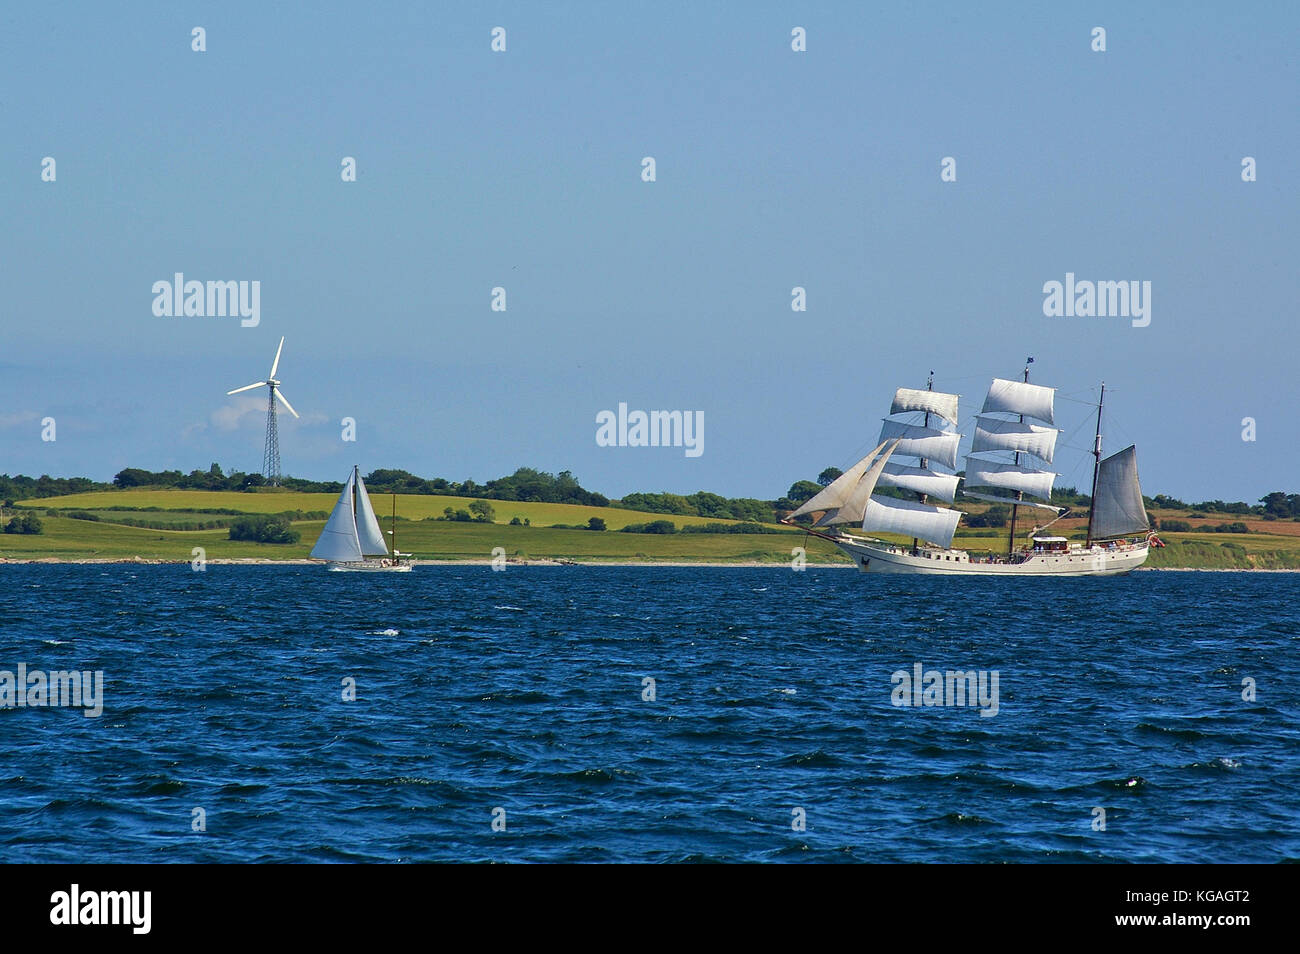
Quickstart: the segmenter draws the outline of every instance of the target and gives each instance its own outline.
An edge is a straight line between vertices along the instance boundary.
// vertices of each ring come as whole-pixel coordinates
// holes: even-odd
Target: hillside
[[[208,560],[238,559],[305,560],[337,495],[283,491],[254,493],[141,488],[65,495],[17,502],[15,512],[35,512],[45,524],[40,535],[0,534],[0,559],[113,560],[139,559],[190,562],[194,547],[202,547]],[[846,556],[829,544],[788,527],[775,534],[701,533],[646,534],[617,532],[626,525],[668,519],[677,527],[737,522],[583,505],[493,501],[494,523],[441,521],[444,509],[467,510],[474,498],[424,495],[396,495],[397,537],[401,549],[427,560],[489,560],[495,547],[502,547],[510,559],[569,559],[587,561],[742,562],[789,563],[793,546],[803,546],[811,563],[848,563]],[[1183,520],[1195,528],[1188,532],[1160,532],[1168,547],[1154,550],[1147,566],[1170,568],[1274,569],[1300,568],[1300,522],[1226,514],[1193,515],[1189,510],[1161,509],[1151,511],[1157,521]],[[293,512],[292,527],[302,535],[297,544],[266,544],[228,540],[228,525],[241,514],[270,514]],[[1005,529],[962,530],[953,545],[974,550],[1003,549],[1007,537]],[[1074,518],[1057,522],[1052,529],[1075,539],[1084,536],[1086,520]],[[394,497],[374,498],[385,530],[389,529]],[[606,521],[607,531],[561,528],[585,525],[592,516]],[[1205,529],[1244,523],[1246,533],[1221,533]],[[984,505],[962,506],[972,513],[983,513]]]
[[[0,534],[0,559],[146,559],[190,562],[193,547],[203,547],[208,560],[259,558],[275,560],[306,559],[337,498],[337,494],[133,489],[70,495],[18,502],[14,510],[36,512],[45,525],[41,535]],[[595,506],[494,501],[495,523],[439,521],[445,508],[468,509],[473,498],[442,496],[396,495],[398,548],[429,560],[489,560],[495,547],[503,547],[510,559],[574,559],[600,561],[731,562],[789,562],[792,546],[804,545],[812,562],[848,562],[834,547],[785,527],[775,534],[650,534],[617,532],[627,525],[665,519],[662,514]],[[124,526],[122,521],[181,525],[218,522],[227,524],[237,516],[210,511],[263,514],[299,511],[314,516],[294,519],[291,526],[302,534],[299,544],[265,544],[230,541],[225,527],[200,530]],[[384,529],[390,529],[394,497],[373,497]],[[675,526],[738,523],[692,516],[672,516]],[[607,531],[555,528],[585,525],[591,517],[604,519]],[[69,513],[87,514],[98,519],[73,519]],[[516,516],[522,525],[509,525]]]

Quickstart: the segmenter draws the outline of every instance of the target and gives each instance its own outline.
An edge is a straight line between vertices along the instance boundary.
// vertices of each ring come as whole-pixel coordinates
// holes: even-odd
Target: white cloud
[[[264,428],[267,408],[265,391],[260,398],[255,394],[232,398],[231,402],[213,412],[210,417],[211,425],[220,431],[232,431],[247,427]],[[328,416],[319,412],[309,413],[300,412],[301,418],[296,420],[283,406],[279,406],[277,416],[280,429],[284,430],[296,425],[321,425],[331,420]],[[185,434],[206,429],[208,424],[192,424],[185,428]]]
[[[39,420],[41,415],[34,411],[22,411],[4,414],[0,414],[0,429],[8,429],[30,424]]]
[[[239,429],[251,416],[260,422],[264,421],[266,412],[266,398],[249,395],[235,398],[229,403],[213,412],[211,416],[211,424],[221,431],[231,431]]]

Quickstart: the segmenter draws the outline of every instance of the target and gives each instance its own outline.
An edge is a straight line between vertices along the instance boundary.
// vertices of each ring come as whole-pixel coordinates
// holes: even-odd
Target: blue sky
[[[935,385],[962,393],[962,418],[977,410],[991,376],[1014,377],[1033,353],[1033,381],[1059,387],[1060,484],[1088,484],[1089,398],[1107,381],[1108,451],[1137,441],[1144,491],[1252,500],[1273,489],[1300,490],[1296,311],[1300,73],[1295,4],[994,4],[907,4],[884,9],[851,4],[326,4],[311,12],[252,4],[28,5],[0,16],[3,338],[0,472],[110,477],[122,467],[259,469],[265,398],[224,394],[265,375],[281,334],[287,338],[279,376],[302,420],[280,417],[285,472],[340,480],[352,463],[483,481],[524,465],[574,472],[586,486],[611,494],[661,489],[771,498],[830,464],[846,466],[873,446],[894,387]],[[1042,284],[1070,272],[1082,279],[1151,281],[1152,320],[1044,317]],[[261,320],[154,317],[152,285],[180,271],[189,279],[261,281]],[[595,416],[618,406],[704,411],[706,449],[597,447]],[[942,157],[957,159],[957,182],[940,182]],[[358,181],[340,181],[342,157],[356,157]],[[1242,157],[1256,157],[1259,181],[1241,181]],[[807,312],[791,312],[792,287],[807,288]],[[792,27],[807,29],[807,52],[790,50]],[[641,157],[655,157],[657,182],[641,181]],[[342,417],[357,419],[357,442],[341,441]],[[490,50],[492,27],[506,28],[507,51]],[[1090,49],[1092,27],[1107,29],[1105,53]],[[44,156],[56,158],[57,181],[40,181]],[[207,52],[191,51],[192,27],[205,28]],[[57,441],[41,441],[43,417],[56,418]],[[1242,441],[1242,417],[1256,418],[1257,441]],[[507,311],[489,308],[495,286],[506,288]]]

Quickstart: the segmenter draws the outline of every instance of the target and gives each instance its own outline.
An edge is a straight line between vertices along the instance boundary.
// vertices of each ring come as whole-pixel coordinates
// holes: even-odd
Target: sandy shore
[[[731,567],[790,569],[789,563],[783,562],[740,561],[724,562],[668,561],[581,561],[538,558],[526,560],[511,559],[505,564],[510,567],[537,566],[700,567],[724,568]],[[24,565],[39,564],[96,565],[190,565],[191,560],[171,560],[136,558],[107,558],[65,559],[49,557],[32,559],[0,558],[0,564]],[[323,565],[320,561],[305,559],[287,559],[243,558],[223,559],[215,558],[206,560],[208,565],[239,565],[262,566],[293,565]],[[412,566],[491,566],[492,558],[468,560],[412,560]],[[856,565],[847,563],[818,563],[808,562],[806,567],[854,569]]]
[[[537,558],[526,560],[506,560],[509,567],[541,566],[638,567],[768,568],[790,570],[789,562],[734,561],[728,562],[665,561],[581,561]],[[0,558],[0,564],[23,565],[42,564],[97,565],[190,565],[191,560],[168,560],[139,558],[105,558],[65,559],[50,557],[31,559]],[[1133,572],[1222,572],[1245,573],[1300,573],[1299,569],[1165,567],[1141,566]],[[320,561],[307,559],[219,558],[205,561],[211,565],[238,565],[261,566],[295,565],[304,566],[321,565]],[[491,558],[468,560],[412,560],[412,566],[491,566]],[[821,569],[857,569],[853,563],[821,563],[807,562],[806,567]]]

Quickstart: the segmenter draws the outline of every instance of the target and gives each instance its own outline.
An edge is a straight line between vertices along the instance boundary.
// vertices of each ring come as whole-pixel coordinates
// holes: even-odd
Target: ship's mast
[[[927,385],[927,391],[933,391],[933,379],[934,371],[930,370]],[[913,537],[912,554],[915,555],[919,552],[918,543],[918,537]],[[924,492],[917,494],[921,503],[926,503],[928,500],[928,495]],[[930,421],[930,411],[926,410],[924,420],[924,426],[928,428]],[[920,468],[924,469],[927,468],[928,462],[926,458],[920,458],[919,463]]]
[[[1099,400],[1095,440],[1094,445],[1094,454],[1095,460],[1089,511],[1085,549],[1091,547],[1092,539],[1093,522],[1096,504],[1096,496],[1102,445],[1101,430],[1102,412],[1104,401],[1105,385],[1102,381]]]
[[[396,558],[397,550],[395,540],[396,520],[395,511],[396,495],[394,490],[392,501],[392,505],[393,509],[392,516],[391,547],[393,557]]]
[[[1023,491],[1016,491],[1015,502],[1012,502],[1008,552],[1008,559],[1014,555],[1015,530],[1018,508],[1017,502],[1023,500]],[[1029,364],[1034,361],[1031,355],[1027,360],[1023,373],[1023,381],[1028,384],[1029,370]],[[1020,452],[1016,451],[1014,457],[1014,463],[1018,466],[1020,458]],[[1021,414],[1017,417],[1023,425],[1025,415]]]

